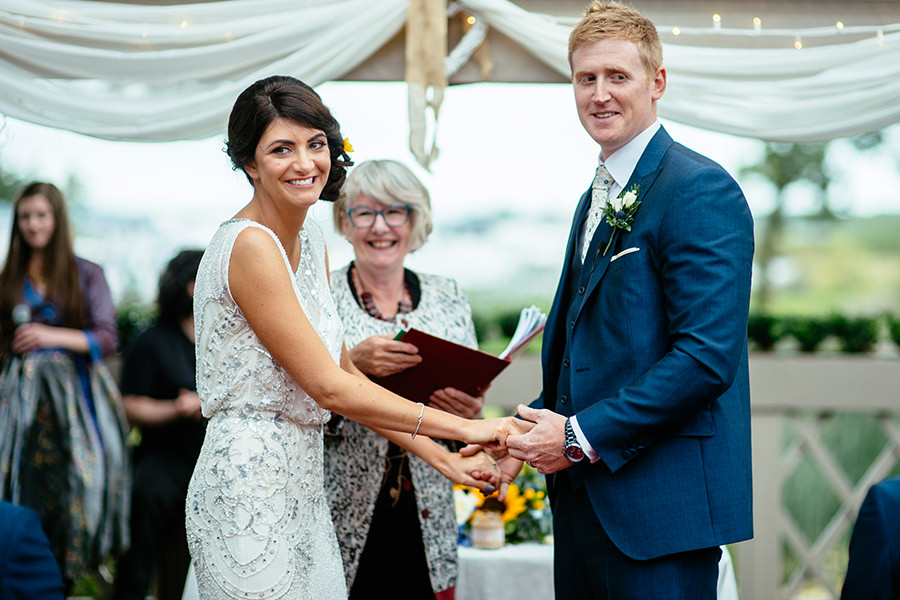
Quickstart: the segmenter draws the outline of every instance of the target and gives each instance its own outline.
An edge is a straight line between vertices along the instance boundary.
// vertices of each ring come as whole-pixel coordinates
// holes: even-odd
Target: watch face
[[[566,456],[570,459],[574,461],[579,461],[584,457],[584,453],[582,449],[578,446],[570,446],[565,449]]]

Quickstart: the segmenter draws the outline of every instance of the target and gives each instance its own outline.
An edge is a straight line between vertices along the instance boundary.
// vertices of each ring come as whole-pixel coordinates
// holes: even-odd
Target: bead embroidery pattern
[[[225,222],[215,234],[202,260],[195,287],[195,319],[197,335],[197,382],[204,415],[210,419],[205,440],[189,489],[186,516],[189,545],[202,600],[228,600],[252,598],[296,600],[345,599],[347,594],[340,555],[323,488],[323,425],[331,416],[304,392],[261,344],[232,297],[228,284],[228,268],[235,239],[246,227],[259,227],[275,238],[290,273],[288,258],[273,232],[253,221],[239,219]],[[319,226],[308,218],[301,233],[301,259],[292,280],[299,303],[335,360],[339,361],[344,331],[329,292],[325,269],[324,240]]]

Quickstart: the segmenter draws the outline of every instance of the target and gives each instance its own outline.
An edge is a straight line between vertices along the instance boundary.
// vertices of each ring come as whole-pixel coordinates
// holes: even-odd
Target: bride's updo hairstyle
[[[287,76],[272,76],[256,82],[243,91],[235,101],[228,123],[228,138],[224,146],[235,170],[243,170],[252,185],[252,181],[244,167],[253,160],[260,139],[268,126],[277,119],[282,118],[306,127],[323,131],[326,136],[331,158],[331,165],[328,179],[321,194],[321,200],[333,201],[337,198],[346,176],[347,168],[353,164],[345,151],[339,124],[317,94],[310,86],[295,78]]]

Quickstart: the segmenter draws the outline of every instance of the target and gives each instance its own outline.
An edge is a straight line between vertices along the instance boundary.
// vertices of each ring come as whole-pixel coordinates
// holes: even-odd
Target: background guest
[[[351,359],[366,375],[385,376],[408,369],[422,361],[415,346],[392,339],[398,331],[412,327],[473,348],[477,346],[469,303],[456,282],[449,278],[416,273],[403,267],[406,256],[422,246],[432,229],[429,192],[407,167],[391,159],[359,163],[349,174],[333,210],[335,227],[353,245],[355,260],[331,274],[333,295],[344,325]],[[331,422],[326,440],[326,484],[352,598],[452,598],[457,576],[457,529],[451,482],[422,460],[356,422],[337,417]],[[484,397],[473,397],[456,389],[434,390],[429,405],[469,419],[480,415]],[[405,565],[403,578],[389,575],[397,564]]]
[[[50,549],[49,543],[41,527],[40,518],[33,510],[0,500],[0,598],[7,600],[64,600],[64,586],[56,560]]]
[[[116,350],[117,338],[114,308],[102,268],[75,255],[65,205],[61,192],[53,184],[36,182],[24,187],[14,202],[9,250],[0,277],[0,424],[0,498],[36,509],[67,586],[72,584],[83,572],[99,564],[100,560],[127,541],[128,473],[124,418],[119,392],[101,358]]]
[[[193,299],[194,282],[203,252],[199,250],[184,250],[171,259],[159,281],[158,306],[159,314],[155,325],[137,337],[124,356],[120,385],[128,421],[140,429],[140,443],[133,452],[134,471],[131,510],[131,546],[118,563],[114,598],[142,600],[147,596],[155,566],[161,567],[156,592],[158,600],[180,599],[189,563],[189,556],[184,527],[184,509],[188,485],[204,438],[205,423],[200,412],[200,399],[196,392]]]
[[[893,477],[877,483],[869,489],[861,507],[850,539],[848,567],[841,595],[842,600],[868,599],[873,600],[890,600],[900,596],[900,477]]]

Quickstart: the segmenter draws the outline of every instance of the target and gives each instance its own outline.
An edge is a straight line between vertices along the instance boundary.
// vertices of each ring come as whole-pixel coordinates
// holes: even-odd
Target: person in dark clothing
[[[900,597],[900,515],[900,477],[891,477],[873,485],[868,491],[858,514],[850,540],[848,565],[840,600],[866,599],[871,600],[889,600]]]
[[[151,585],[155,568],[166,565],[158,574],[157,595],[159,599],[180,598],[188,566],[188,552],[184,529],[184,510],[187,487],[204,438],[205,424],[200,413],[200,400],[196,392],[195,371],[194,324],[192,306],[194,282],[203,251],[185,249],[172,259],[160,279],[158,301],[159,315],[156,324],[136,338],[124,357],[120,384],[127,416],[131,424],[140,428],[140,442],[133,453],[134,467],[131,519],[132,545],[118,563],[114,597],[118,600],[145,598]]]
[[[60,571],[46,536],[42,530],[39,515],[33,510],[4,501],[0,501],[0,598],[7,600],[31,600],[38,598],[45,600],[65,600],[64,586]]]

